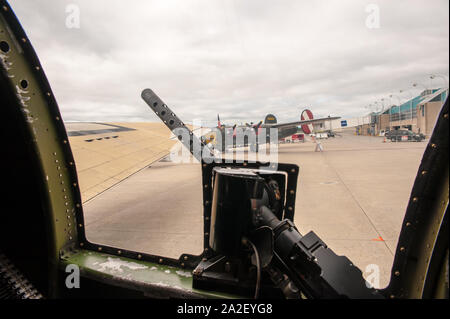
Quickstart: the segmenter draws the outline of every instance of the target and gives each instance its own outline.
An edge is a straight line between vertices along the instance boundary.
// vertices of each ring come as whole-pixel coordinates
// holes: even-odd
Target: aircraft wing
[[[312,124],[319,123],[332,120],[340,119],[342,117],[324,117],[326,118],[322,118],[307,120],[292,122],[285,123],[269,124],[263,124],[262,127],[271,128],[287,128],[294,127],[302,125]]]

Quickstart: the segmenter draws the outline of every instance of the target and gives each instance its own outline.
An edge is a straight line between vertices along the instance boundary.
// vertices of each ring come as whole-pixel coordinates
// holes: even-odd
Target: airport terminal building
[[[394,105],[386,110],[377,113],[375,112],[369,115],[370,119],[367,124],[358,125],[355,132],[359,135],[379,135],[390,130],[407,129],[417,133],[422,133],[428,137],[431,135],[439,112],[448,94],[448,88],[441,88],[439,89],[428,89],[423,91],[420,95],[413,98],[400,105]]]

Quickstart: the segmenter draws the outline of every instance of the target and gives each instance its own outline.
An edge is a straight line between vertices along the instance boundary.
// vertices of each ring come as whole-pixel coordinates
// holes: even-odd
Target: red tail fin
[[[311,111],[309,109],[305,109],[301,114],[301,119],[302,121],[307,120],[311,120],[313,119],[313,115]],[[304,133],[307,134],[311,134],[313,131],[313,125],[311,124],[305,124],[301,126]]]

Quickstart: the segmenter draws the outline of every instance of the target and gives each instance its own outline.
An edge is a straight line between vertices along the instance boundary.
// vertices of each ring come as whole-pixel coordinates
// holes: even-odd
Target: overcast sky
[[[144,88],[151,88],[185,121],[196,119],[215,121],[218,112],[224,122],[261,120],[268,113],[273,113],[281,120],[298,120],[302,108],[310,108],[316,117],[332,115],[351,117],[368,113],[366,106],[384,97],[389,104],[389,93],[398,94],[391,102],[405,101],[410,93],[398,93],[400,89],[409,89],[413,95],[425,87],[441,87],[448,84],[440,77],[430,82],[429,74],[445,75],[448,82],[449,64],[449,0],[366,1],[208,0],[114,1],[10,0],[10,4],[15,11],[37,52],[59,104],[63,118],[67,121],[157,121],[156,117],[141,99],[140,94]],[[71,3],[79,9],[79,28],[76,28],[76,11]],[[375,4],[380,11],[377,25],[377,10],[368,4]],[[413,82],[420,82],[418,88],[411,87]]]

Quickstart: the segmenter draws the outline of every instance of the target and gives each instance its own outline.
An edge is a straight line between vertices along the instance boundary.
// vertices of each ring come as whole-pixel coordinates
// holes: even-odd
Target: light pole
[[[411,127],[411,131],[412,129],[412,116],[413,118],[412,111],[412,104],[413,96],[410,90],[408,88],[407,91],[408,92],[410,96],[410,101],[409,99],[410,103],[409,102],[410,106],[410,113]],[[400,90],[400,93],[404,92],[404,90]],[[414,83],[413,86],[415,85]]]
[[[398,99],[399,115],[398,119],[399,123],[400,126],[401,120],[401,101],[399,96],[398,95],[390,94],[390,98],[392,98],[394,96]],[[392,109],[392,105],[391,107],[390,113],[390,117],[391,119]],[[390,120],[390,131],[392,127]]]

